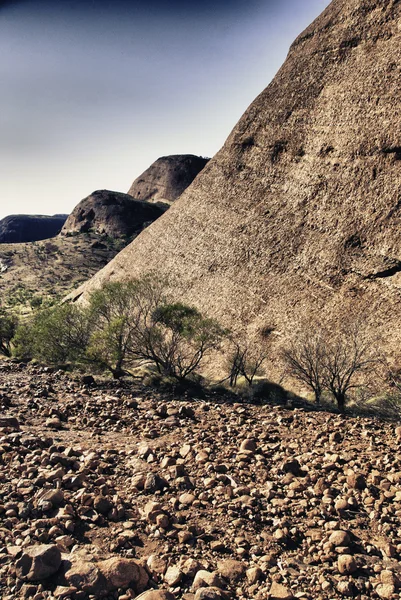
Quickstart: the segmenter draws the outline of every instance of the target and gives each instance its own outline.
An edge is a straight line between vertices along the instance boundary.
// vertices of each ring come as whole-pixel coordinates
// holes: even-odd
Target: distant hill
[[[91,277],[104,266],[122,249],[169,208],[169,203],[162,203],[157,193],[148,198],[142,185],[143,198],[109,190],[97,190],[79,202],[70,215],[57,215],[53,217],[13,216],[3,219],[9,233],[23,224],[32,226],[32,233],[26,236],[12,237],[12,243],[0,243],[0,286],[2,303],[24,310],[44,296],[46,301],[51,301],[69,292]],[[191,182],[208,160],[190,155],[163,157],[150,168],[153,188],[167,190],[168,202],[173,201],[177,194]],[[42,225],[57,222],[57,228],[44,230]],[[30,243],[16,243],[20,239],[29,239]]]
[[[68,216],[69,215],[56,215],[52,216],[34,215],[10,215],[0,220],[0,243],[16,243],[37,241],[54,237],[60,232]]]
[[[143,173],[134,181],[128,192],[128,194],[137,199],[150,202],[165,202],[170,203],[176,200],[192,182],[208,163],[209,159],[193,155],[170,155],[158,159]]]
[[[90,277],[111,260],[124,245],[117,240],[105,236],[101,236],[88,233],[76,235],[70,237],[60,236],[51,239],[25,243],[0,244],[0,277],[1,305],[13,307],[24,310],[41,298],[53,302]]]
[[[74,209],[63,226],[62,235],[90,232],[100,234],[106,234],[114,237],[131,236],[140,232],[147,225],[154,221],[165,212],[168,207],[149,203],[134,199],[130,195],[106,190],[97,190],[79,203]]]

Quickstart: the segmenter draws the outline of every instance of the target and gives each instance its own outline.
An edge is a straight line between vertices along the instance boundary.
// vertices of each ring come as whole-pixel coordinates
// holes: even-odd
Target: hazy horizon
[[[160,156],[174,154],[193,154],[212,157],[221,147],[238,120],[257,95],[267,86],[282,63],[293,40],[328,4],[329,0],[247,0],[232,0],[194,4],[181,0],[165,3],[160,0],[138,1],[75,0],[55,4],[46,0],[0,1],[0,71],[2,84],[0,94],[0,218],[12,214],[68,214],[79,201],[98,188],[127,192],[133,180]]]

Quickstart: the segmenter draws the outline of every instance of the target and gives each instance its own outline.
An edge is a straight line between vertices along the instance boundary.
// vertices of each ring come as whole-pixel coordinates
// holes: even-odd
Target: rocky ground
[[[401,451],[401,429],[390,423],[281,406],[255,406],[217,397],[202,399],[179,398],[147,388],[138,383],[98,384],[63,373],[5,362],[0,364],[1,437],[0,442],[0,582],[2,600],[18,598],[80,600],[91,598],[158,600],[274,599],[401,598]]]

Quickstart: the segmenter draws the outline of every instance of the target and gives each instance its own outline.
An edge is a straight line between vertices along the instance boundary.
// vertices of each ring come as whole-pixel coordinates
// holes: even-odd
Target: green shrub
[[[212,350],[217,349],[224,334],[223,330],[216,321],[203,317],[197,309],[180,303],[171,303],[166,292],[166,283],[154,275],[127,282],[109,282],[90,296],[88,309],[72,304],[66,304],[50,309],[41,310],[30,320],[20,325],[14,338],[15,354],[20,359],[35,359],[50,364],[90,362],[100,368],[109,370],[116,379],[127,373],[128,369],[149,365],[154,367],[160,376],[166,376],[181,381],[194,376],[204,359]]]
[[[71,304],[65,304],[51,309],[42,310],[29,320],[19,325],[13,342],[14,346],[14,353],[17,358],[26,359],[35,359],[50,364],[55,364],[78,361],[84,359],[85,351],[89,337],[89,322],[86,312]]]

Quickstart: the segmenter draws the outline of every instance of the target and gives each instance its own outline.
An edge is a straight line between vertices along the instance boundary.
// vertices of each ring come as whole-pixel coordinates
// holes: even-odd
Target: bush
[[[267,360],[267,353],[263,350],[253,347],[246,343],[236,341],[232,341],[232,348],[227,360],[228,376],[229,383],[231,387],[237,387],[238,377],[244,377],[249,387],[252,387],[255,377],[264,375],[263,363]]]
[[[89,362],[110,371],[116,379],[128,373],[128,369],[148,365],[155,367],[159,375],[182,381],[194,376],[207,355],[218,347],[225,332],[215,320],[203,317],[197,309],[181,303],[172,303],[167,296],[165,282],[153,275],[128,282],[109,282],[91,295],[87,310],[71,303],[38,312],[32,319],[20,325],[15,338],[15,356],[25,360],[34,359],[51,364]]]
[[[325,344],[321,334],[317,334],[312,332],[297,335],[297,339],[293,341],[289,348],[285,349],[283,353],[283,358],[288,370],[289,374],[301,383],[306,385],[314,394],[316,403],[320,404],[322,394],[324,386],[324,360]]]
[[[26,360],[35,359],[51,364],[56,364],[68,362],[76,362],[84,359],[85,351],[89,337],[89,323],[86,312],[71,304],[65,304],[54,308],[40,311],[29,321],[20,324],[13,341],[14,345],[14,353],[17,358]]]
[[[283,356],[291,375],[308,386],[314,393],[318,403],[323,391],[328,390],[334,398],[340,411],[344,412],[348,394],[353,389],[360,387],[360,380],[361,376],[371,370],[373,365],[379,362],[379,358],[365,329],[359,321],[344,323],[342,328],[335,332],[321,328],[318,334],[314,333],[318,327],[308,327],[310,333],[305,333],[293,343],[291,347],[284,351]]]

